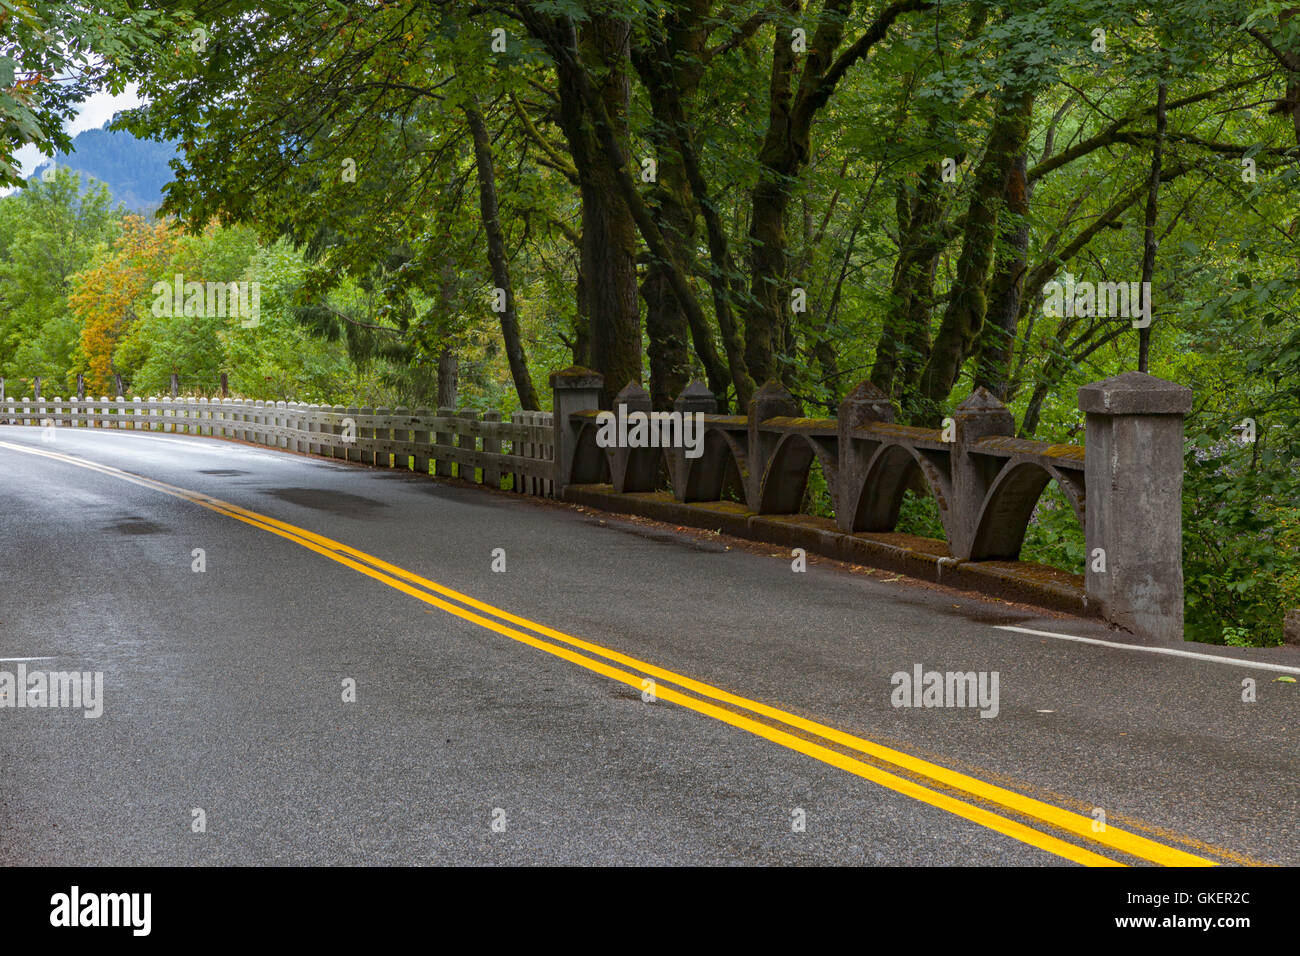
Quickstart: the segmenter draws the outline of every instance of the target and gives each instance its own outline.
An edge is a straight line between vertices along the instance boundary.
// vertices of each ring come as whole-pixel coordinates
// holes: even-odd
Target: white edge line
[[[0,658],[0,662],[25,662],[51,660],[56,658],[52,657],[16,657],[14,658]]]
[[[1224,657],[1202,653],[1170,648],[1147,647],[1078,636],[1005,625],[993,625],[997,629],[1097,645],[1125,650],[1176,656],[1201,660],[1222,664],[1277,671],[1300,675],[1300,667],[1296,667],[1277,664]]]

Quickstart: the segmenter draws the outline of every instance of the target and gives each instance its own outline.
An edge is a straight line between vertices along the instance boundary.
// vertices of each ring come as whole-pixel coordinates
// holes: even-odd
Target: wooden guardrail
[[[367,408],[235,399],[179,398],[120,398],[80,399],[11,398],[0,400],[0,422],[50,428],[100,428],[207,435],[383,467],[407,468],[418,472],[457,477],[499,488],[508,483],[513,490],[540,497],[553,495],[553,424],[550,412],[514,412],[511,422],[500,421],[500,413],[460,409]]]

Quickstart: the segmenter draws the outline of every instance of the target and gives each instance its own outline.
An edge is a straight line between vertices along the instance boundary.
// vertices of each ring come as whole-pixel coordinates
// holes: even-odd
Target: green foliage
[[[1043,492],[1027,530],[1019,559],[1059,568],[1078,574],[1083,574],[1087,555],[1084,531],[1068,501],[1055,483],[1050,483]]]
[[[48,395],[51,387],[60,391],[71,386],[80,329],[67,313],[71,277],[88,265],[98,250],[105,248],[119,232],[118,215],[110,209],[108,192],[99,186],[80,193],[77,176],[62,168],[49,180],[31,184],[28,188],[0,200],[0,376],[28,380],[41,375]]]
[[[130,0],[103,0],[90,4],[74,0],[0,0],[0,186],[17,185],[23,181],[13,159],[14,151],[26,144],[34,144],[47,154],[70,148],[70,139],[64,126],[78,102],[100,89],[119,94],[130,81],[142,55],[179,37],[190,21],[188,16],[147,8]]]
[[[920,491],[909,487],[904,494],[900,505],[899,516],[895,531],[941,540],[946,538],[937,502],[928,490]]]

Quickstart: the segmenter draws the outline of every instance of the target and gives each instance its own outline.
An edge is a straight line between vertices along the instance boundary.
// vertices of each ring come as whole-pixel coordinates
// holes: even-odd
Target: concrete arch
[[[853,501],[853,531],[890,532],[896,527],[903,498],[907,490],[919,484],[927,488],[937,504],[948,543],[953,541],[953,518],[949,504],[951,493],[951,478],[938,464],[909,445],[889,442],[882,444],[872,455],[865,470],[865,477]]]
[[[661,448],[653,447],[627,448],[623,453],[622,466],[622,487],[616,490],[624,492],[647,492],[655,490],[661,472],[666,470],[666,456]]]
[[[971,560],[1016,560],[1019,556],[1027,529],[1038,501],[1049,483],[1055,481],[1065,495],[1082,527],[1084,519],[1084,499],[1082,482],[1050,466],[1024,459],[1012,459],[1005,464],[992,483],[980,507],[972,543]]]
[[[744,451],[729,433],[721,429],[706,428],[700,457],[692,459],[683,457],[682,489],[675,488],[681,501],[720,501],[730,480],[738,484],[743,495],[748,498],[744,477],[747,473],[747,464]]]
[[[576,442],[571,472],[565,484],[585,484],[606,483],[610,481],[610,470],[608,456],[605,449],[600,448],[597,442],[597,426],[593,423],[584,423],[581,428]]]
[[[836,485],[837,462],[826,448],[809,436],[796,433],[784,434],[773,451],[761,478],[758,496],[759,514],[794,514],[800,512],[812,463],[815,456],[821,465],[834,506],[838,504],[838,493]]]

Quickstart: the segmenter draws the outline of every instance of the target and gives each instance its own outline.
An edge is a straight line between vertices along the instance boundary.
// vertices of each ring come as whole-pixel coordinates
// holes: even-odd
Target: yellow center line
[[[542,625],[497,608],[319,534],[197,492],[82,459],[1,441],[0,447],[65,462],[181,498],[286,539],[455,616],[640,690],[644,675],[676,685],[701,696],[775,720],[983,800],[1125,854],[1166,866],[1213,866],[1215,862],[1111,826],[1094,833],[1094,820],[771,706],[739,696]],[[782,730],[674,690],[656,687],[655,696],[743,730],[1056,855],[1087,865],[1124,865],[1116,861]],[[500,623],[521,626],[547,638],[636,669],[638,675]],[[495,621],[433,596],[430,591],[500,619]]]

